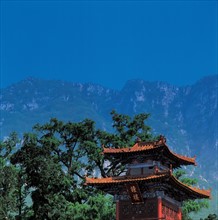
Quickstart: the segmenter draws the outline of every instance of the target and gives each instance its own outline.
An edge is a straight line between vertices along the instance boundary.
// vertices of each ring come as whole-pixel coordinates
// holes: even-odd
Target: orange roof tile
[[[183,183],[173,176],[172,175],[170,179],[176,183],[177,184],[182,186],[182,187],[187,189],[188,190],[193,193],[194,192],[198,194],[200,194],[208,198],[211,198],[211,190],[207,190],[201,189],[194,187],[189,186]]]
[[[166,181],[170,181],[173,184],[175,184],[175,186],[180,187],[187,192],[188,192],[191,194],[189,195],[194,194],[201,198],[211,198],[211,191],[209,190],[205,190],[189,186],[176,179],[173,175],[170,175],[169,173],[165,173],[163,174],[159,174],[142,177],[124,177],[126,176],[121,177],[117,177],[97,178],[92,178],[86,177],[86,185],[100,186],[107,185],[118,184],[134,182],[138,182],[142,181],[144,182],[148,182],[151,180],[157,180],[157,181],[161,179],[166,178]]]
[[[134,178],[117,177],[98,178],[92,178],[86,177],[86,184],[95,185],[101,184],[122,183],[132,182],[139,181],[143,181],[155,179],[159,179],[159,178],[167,176],[165,175],[167,174],[162,174],[160,175],[154,175],[143,177]]]
[[[149,150],[154,148],[154,145],[152,144],[147,144],[139,146],[139,145],[137,142],[134,146],[129,148],[130,147],[122,148],[103,148],[103,153],[105,154],[109,153],[110,154],[119,153],[123,153],[136,152]]]
[[[196,160],[195,162],[196,158],[197,157],[189,157],[177,154],[171,151],[170,151],[174,156],[182,160],[192,163],[194,165],[196,165]]]
[[[193,158],[189,157],[180,155],[173,152],[172,152],[166,144],[166,139],[162,140],[161,138],[159,141],[149,142],[142,142],[136,143],[133,147],[119,148],[103,148],[103,154],[112,154],[110,155],[117,154],[125,154],[139,152],[143,152],[148,151],[153,149],[154,150],[163,149],[166,151],[177,160],[182,161],[187,164],[187,163],[189,164],[196,165],[195,158],[194,156]]]

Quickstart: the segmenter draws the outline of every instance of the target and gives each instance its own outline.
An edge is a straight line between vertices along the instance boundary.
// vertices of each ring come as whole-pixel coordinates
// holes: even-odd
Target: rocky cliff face
[[[200,168],[199,175],[200,178],[205,181],[205,177],[211,180],[211,182],[218,181],[218,163],[217,165],[218,159],[218,112],[217,108],[218,92],[218,75],[215,76],[210,76],[202,79],[195,84],[190,86],[181,87],[177,87],[161,82],[150,83],[140,80],[128,82],[120,93],[120,101],[118,101],[119,110],[128,114],[131,115],[145,111],[151,113],[151,117],[149,123],[156,133],[164,134],[168,140],[169,146],[178,152],[190,156],[197,155],[198,168]]]
[[[170,148],[185,155],[191,156],[196,155],[199,166],[199,177],[205,182],[214,182],[218,181],[217,165],[218,157],[217,153],[218,143],[218,128],[217,124],[218,118],[217,102],[218,96],[218,76],[214,75],[202,79],[192,86],[178,87],[162,82],[148,82],[141,80],[129,80],[121,91],[117,91],[93,84],[86,84],[72,83],[60,81],[47,81],[30,78],[1,90],[0,103],[1,119],[0,117],[1,138],[8,135],[11,131],[16,131],[20,133],[31,131],[31,127],[36,123],[42,123],[47,121],[52,117],[67,121],[78,121],[86,118],[90,118],[96,121],[97,126],[107,130],[111,130],[110,111],[115,108],[119,113],[132,115],[144,112],[152,114],[147,123],[152,127],[155,134],[162,134],[166,136]]]

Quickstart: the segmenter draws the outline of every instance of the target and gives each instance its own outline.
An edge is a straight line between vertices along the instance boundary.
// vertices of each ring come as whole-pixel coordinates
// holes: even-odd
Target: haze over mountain
[[[5,137],[12,131],[16,131],[20,134],[24,132],[29,132],[34,124],[46,122],[52,117],[56,117],[61,120],[70,121],[78,121],[87,118],[95,120],[98,127],[111,131],[111,124],[110,113],[113,108],[118,112],[132,116],[135,114],[144,112],[152,114],[147,122],[152,128],[154,134],[162,134],[166,136],[168,145],[175,151],[182,154],[190,156],[196,155],[198,164],[198,174],[200,179],[206,184],[216,186],[218,181],[218,157],[217,153],[218,143],[217,129],[218,113],[217,107],[218,87],[218,75],[211,75],[200,80],[193,85],[181,87],[174,86],[163,82],[148,82],[141,80],[128,80],[121,91],[106,88],[100,85],[92,84],[71,83],[62,81],[53,81],[30,78],[19,82],[1,90],[0,103],[1,116],[0,120],[1,138]]]

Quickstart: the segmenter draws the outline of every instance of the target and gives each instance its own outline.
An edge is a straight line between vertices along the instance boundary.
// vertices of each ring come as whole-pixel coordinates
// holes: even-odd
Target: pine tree
[[[111,133],[96,128],[94,121],[87,119],[77,123],[60,121],[54,118],[42,125],[38,124],[34,126],[33,132],[24,134],[22,138],[22,142],[16,152],[14,151],[19,141],[14,133],[6,140],[1,142],[0,155],[0,201],[0,219],[4,219],[8,218],[20,220],[78,220],[95,219],[114,220],[115,209],[112,198],[97,190],[84,185],[85,175],[89,175],[95,173],[103,177],[119,175],[126,170],[122,165],[121,161],[115,159],[106,164],[106,160],[102,154],[102,147],[108,147],[121,148],[133,146],[137,137],[144,141],[148,141],[158,138],[151,135],[151,128],[145,124],[150,114],[140,114],[136,115],[132,118],[127,115],[119,114],[115,111],[111,111],[113,131],[115,132]],[[189,212],[199,210],[199,203],[194,203],[188,202],[184,207],[184,218],[188,219]],[[174,174],[182,181],[190,185],[196,184],[196,180],[185,178],[182,170]],[[29,197],[31,200],[31,204],[26,202]],[[6,206],[4,201],[8,201]]]

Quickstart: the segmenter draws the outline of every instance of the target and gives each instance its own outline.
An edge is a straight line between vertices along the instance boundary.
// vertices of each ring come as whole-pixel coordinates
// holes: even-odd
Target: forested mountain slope
[[[31,127],[37,123],[42,123],[47,121],[52,117],[56,117],[61,120],[68,121],[78,121],[87,118],[95,120],[98,127],[108,130],[111,126],[110,112],[114,108],[117,112],[131,115],[144,112],[151,114],[148,124],[152,127],[154,134],[164,134],[168,141],[168,145],[177,152],[190,156],[197,155],[198,169],[198,177],[206,184],[215,184],[218,180],[217,164],[218,160],[217,150],[218,144],[218,132],[217,128],[218,114],[217,106],[218,88],[218,75],[213,75],[200,80],[193,85],[181,87],[174,86],[163,82],[149,82],[141,80],[129,80],[120,92],[94,84],[85,84],[60,81],[52,81],[30,78],[12,85],[1,90],[0,103],[1,116],[0,120],[1,134],[2,139],[12,131],[16,131],[20,133],[31,131]]]

